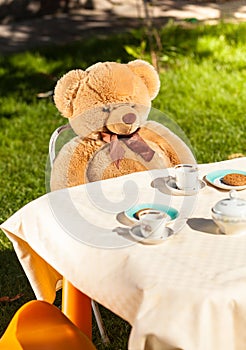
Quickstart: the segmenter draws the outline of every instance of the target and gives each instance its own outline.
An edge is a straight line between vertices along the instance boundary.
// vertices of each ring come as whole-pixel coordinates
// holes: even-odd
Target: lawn
[[[198,163],[211,162],[227,159],[230,154],[246,152],[246,23],[235,24],[229,23],[220,23],[216,25],[191,24],[184,26],[169,23],[159,31],[162,47],[158,52],[161,84],[160,92],[152,106],[161,111],[181,127],[189,140],[194,151]],[[108,60],[122,62],[127,62],[138,57],[150,61],[148,46],[142,30],[136,30],[132,32],[108,37],[94,38],[64,46],[46,48],[0,57],[0,198],[1,202],[0,223],[28,202],[45,193],[45,169],[48,152],[48,144],[51,133],[59,126],[66,122],[59,114],[54,105],[51,97],[39,98],[38,93],[52,90],[57,79],[64,73],[73,68],[85,68],[96,62]],[[0,303],[0,334],[4,331],[14,312],[25,302],[34,298],[31,288],[9,242],[2,232],[0,234],[0,297],[24,294],[21,298],[12,302]],[[103,315],[112,343],[108,349],[122,350],[127,348],[127,339],[130,329],[129,325],[102,307]],[[97,330],[94,326],[94,341],[99,350],[104,349]],[[60,305],[60,292],[55,303]],[[164,122],[161,117],[157,116],[158,122]]]

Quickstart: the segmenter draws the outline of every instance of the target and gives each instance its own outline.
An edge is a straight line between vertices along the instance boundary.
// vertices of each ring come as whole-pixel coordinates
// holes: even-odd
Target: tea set
[[[235,186],[225,185],[221,180],[225,174],[231,174],[237,172],[246,176],[246,172],[230,169],[211,172],[205,176],[207,183],[219,188],[226,189],[229,191],[229,196],[217,202],[211,209],[211,218],[217,226],[220,234],[231,235],[239,235],[246,234],[246,200],[239,197],[237,190],[245,190],[246,186]],[[158,244],[164,242],[175,233],[169,224],[179,216],[178,211],[176,209],[158,204],[141,204],[137,206],[129,209],[126,213],[129,218],[139,222],[130,228],[129,232],[134,239],[144,244]],[[166,178],[166,185],[174,195],[195,195],[206,186],[206,182],[199,178],[199,171],[197,165],[193,164],[180,164],[174,167],[175,176]]]

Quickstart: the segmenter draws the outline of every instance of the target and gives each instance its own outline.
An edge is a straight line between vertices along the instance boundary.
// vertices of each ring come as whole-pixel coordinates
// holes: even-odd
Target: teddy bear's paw
[[[98,181],[116,177],[130,174],[134,172],[138,172],[147,170],[147,169],[144,165],[137,161],[132,159],[127,159],[123,158],[125,159],[120,160],[118,166],[116,162],[111,162],[107,164],[107,167],[104,163],[104,167],[100,169],[94,166],[94,162],[88,166],[87,171],[87,181],[90,182]]]

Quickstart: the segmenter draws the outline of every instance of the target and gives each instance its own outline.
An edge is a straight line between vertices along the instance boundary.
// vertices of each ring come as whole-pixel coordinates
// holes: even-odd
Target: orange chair
[[[0,341],[0,350],[81,350],[97,350],[87,336],[83,333],[55,306],[44,301],[33,300],[23,305],[15,314]]]

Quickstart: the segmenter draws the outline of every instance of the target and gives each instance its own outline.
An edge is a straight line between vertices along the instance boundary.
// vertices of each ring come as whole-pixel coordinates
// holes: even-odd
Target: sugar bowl
[[[229,193],[229,198],[225,198],[216,203],[212,210],[212,217],[214,221],[219,228],[222,233],[229,235],[242,234],[246,234],[246,200],[242,199],[243,198],[238,198],[237,191],[231,190]]]

